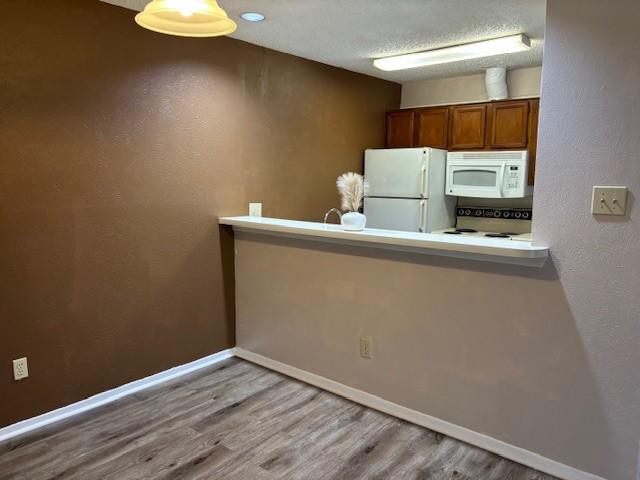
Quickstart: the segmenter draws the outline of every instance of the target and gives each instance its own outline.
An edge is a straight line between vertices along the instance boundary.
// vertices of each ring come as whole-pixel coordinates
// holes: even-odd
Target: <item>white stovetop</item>
[[[219,217],[219,224],[229,225],[239,230],[259,231],[261,233],[293,237],[303,237],[323,241],[353,245],[357,244],[373,247],[407,251],[436,255],[449,256],[502,263],[508,263],[529,266],[542,266],[549,254],[548,247],[533,246],[530,241],[513,241],[509,239],[459,235],[451,235],[440,233],[425,233],[372,229],[367,228],[359,232],[346,231],[339,225],[261,217],[240,216],[236,217]]]
[[[500,233],[498,232],[479,231],[473,232],[464,232],[458,235],[454,234],[448,234],[444,232],[455,230],[455,226],[450,228],[434,231],[433,234],[443,234],[448,236],[460,238],[465,237],[471,237],[493,239],[497,239],[517,241],[530,242],[532,241],[532,236],[530,232],[526,233],[516,234],[510,235],[506,238],[502,237],[488,237],[485,235],[492,233]]]

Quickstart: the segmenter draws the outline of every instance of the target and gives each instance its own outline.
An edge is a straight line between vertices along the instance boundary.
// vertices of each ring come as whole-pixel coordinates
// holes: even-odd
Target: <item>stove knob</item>
[[[509,211],[505,211],[502,216],[504,217],[502,218],[509,218],[511,215]]]
[[[459,216],[463,216],[464,214],[464,210],[463,208],[459,208],[457,211],[457,213]]]
[[[465,215],[471,215],[471,211],[470,209],[466,209],[465,211]]]
[[[529,216],[529,212],[523,212],[522,214],[522,218],[524,219],[528,219],[530,215]]]
[[[515,212],[515,218],[520,218],[522,217],[522,213],[520,212]]]
[[[500,218],[501,216],[501,212],[499,210],[495,210],[494,213],[494,218]]]
[[[477,209],[476,211],[475,209],[474,215],[477,217],[482,216],[483,212],[481,209]]]

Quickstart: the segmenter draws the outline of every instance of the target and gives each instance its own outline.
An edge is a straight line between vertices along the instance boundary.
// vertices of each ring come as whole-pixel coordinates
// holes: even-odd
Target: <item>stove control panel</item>
[[[524,208],[513,208],[509,209],[505,208],[495,208],[473,207],[457,207],[457,216],[462,217],[493,218],[500,218],[512,220],[532,220],[532,210]]]

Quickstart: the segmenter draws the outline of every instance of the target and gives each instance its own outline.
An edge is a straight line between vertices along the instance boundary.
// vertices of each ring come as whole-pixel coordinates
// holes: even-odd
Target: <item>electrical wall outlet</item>
[[[13,366],[14,380],[19,380],[29,377],[28,370],[27,357],[17,359],[13,360]]]
[[[261,217],[262,215],[262,203],[249,203],[249,216],[256,217]]]
[[[360,340],[360,355],[362,358],[371,359],[372,357],[372,341],[371,337],[361,337]]]
[[[603,215],[625,215],[626,211],[627,195],[628,190],[627,187],[617,186],[593,186],[592,203],[592,214]]]

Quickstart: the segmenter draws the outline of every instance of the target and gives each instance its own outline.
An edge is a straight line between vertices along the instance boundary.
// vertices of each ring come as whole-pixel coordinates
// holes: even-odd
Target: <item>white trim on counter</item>
[[[219,224],[232,226],[234,230],[259,232],[264,234],[291,237],[300,237],[312,240],[352,245],[358,245],[426,254],[535,267],[541,267],[549,255],[549,248],[540,246],[533,246],[530,242],[496,238],[470,237],[374,229],[367,228],[360,232],[346,231],[339,225],[261,217],[240,216],[236,217],[219,217]]]

